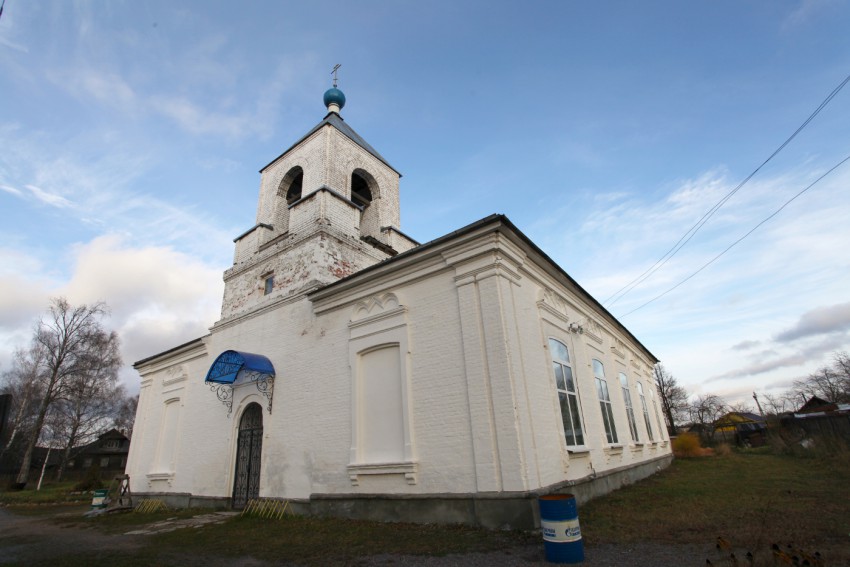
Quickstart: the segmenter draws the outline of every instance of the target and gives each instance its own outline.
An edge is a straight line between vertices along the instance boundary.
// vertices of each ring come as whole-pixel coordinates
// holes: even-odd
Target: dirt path
[[[0,560],[0,564],[12,563],[25,564],[54,559],[60,559],[67,554],[90,550],[94,554],[103,550],[118,551],[124,550],[128,553],[143,546],[144,540],[118,535],[106,535],[91,529],[82,529],[74,527],[60,527],[47,519],[55,516],[25,516],[16,514],[5,508],[0,508]],[[66,513],[79,518],[80,511]]]

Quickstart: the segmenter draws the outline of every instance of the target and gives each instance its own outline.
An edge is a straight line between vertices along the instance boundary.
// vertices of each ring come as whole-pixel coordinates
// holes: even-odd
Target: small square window
[[[264,295],[268,295],[273,292],[274,280],[274,275],[269,275],[265,277],[264,284]]]
[[[109,466],[109,458],[107,457],[102,457],[100,461],[100,467],[103,468],[108,468]]]

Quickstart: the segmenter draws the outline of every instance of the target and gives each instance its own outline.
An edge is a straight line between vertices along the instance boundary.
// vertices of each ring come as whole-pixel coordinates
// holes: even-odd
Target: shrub
[[[731,446],[727,443],[719,443],[715,448],[715,454],[719,456],[729,456],[732,452]]]
[[[687,432],[676,437],[673,441],[672,445],[675,456],[680,457],[692,457],[701,456],[703,452],[700,444],[700,440],[698,436],[692,433]]]
[[[100,466],[95,462],[88,470],[83,478],[74,488],[75,490],[84,491],[88,491],[103,488],[104,484],[101,478]]]

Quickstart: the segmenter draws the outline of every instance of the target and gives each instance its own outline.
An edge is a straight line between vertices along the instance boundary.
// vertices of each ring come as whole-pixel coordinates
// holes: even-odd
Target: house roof
[[[752,422],[759,423],[764,422],[763,416],[748,412],[730,412],[719,418],[714,424],[717,426],[733,425],[737,423],[748,423]]]
[[[836,404],[827,401],[817,396],[811,396],[797,411],[797,413],[801,413],[827,411],[833,411],[837,408]]]
[[[390,168],[401,176],[399,172],[352,128],[348,125],[340,115],[335,112],[329,112],[324,119],[282,153],[267,164],[260,170],[260,174],[267,168],[285,155],[324,126],[331,126],[335,128],[358,145]]]

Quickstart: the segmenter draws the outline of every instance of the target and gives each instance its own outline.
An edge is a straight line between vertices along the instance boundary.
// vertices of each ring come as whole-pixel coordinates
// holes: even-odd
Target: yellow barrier
[[[281,519],[288,511],[290,515],[295,516],[289,506],[289,500],[259,499],[251,499],[247,504],[243,510],[241,516],[255,516],[263,518],[276,519]]]
[[[152,513],[160,511],[164,511],[168,509],[163,500],[149,499],[147,500],[143,500],[138,504],[134,510],[134,512],[143,513]]]

